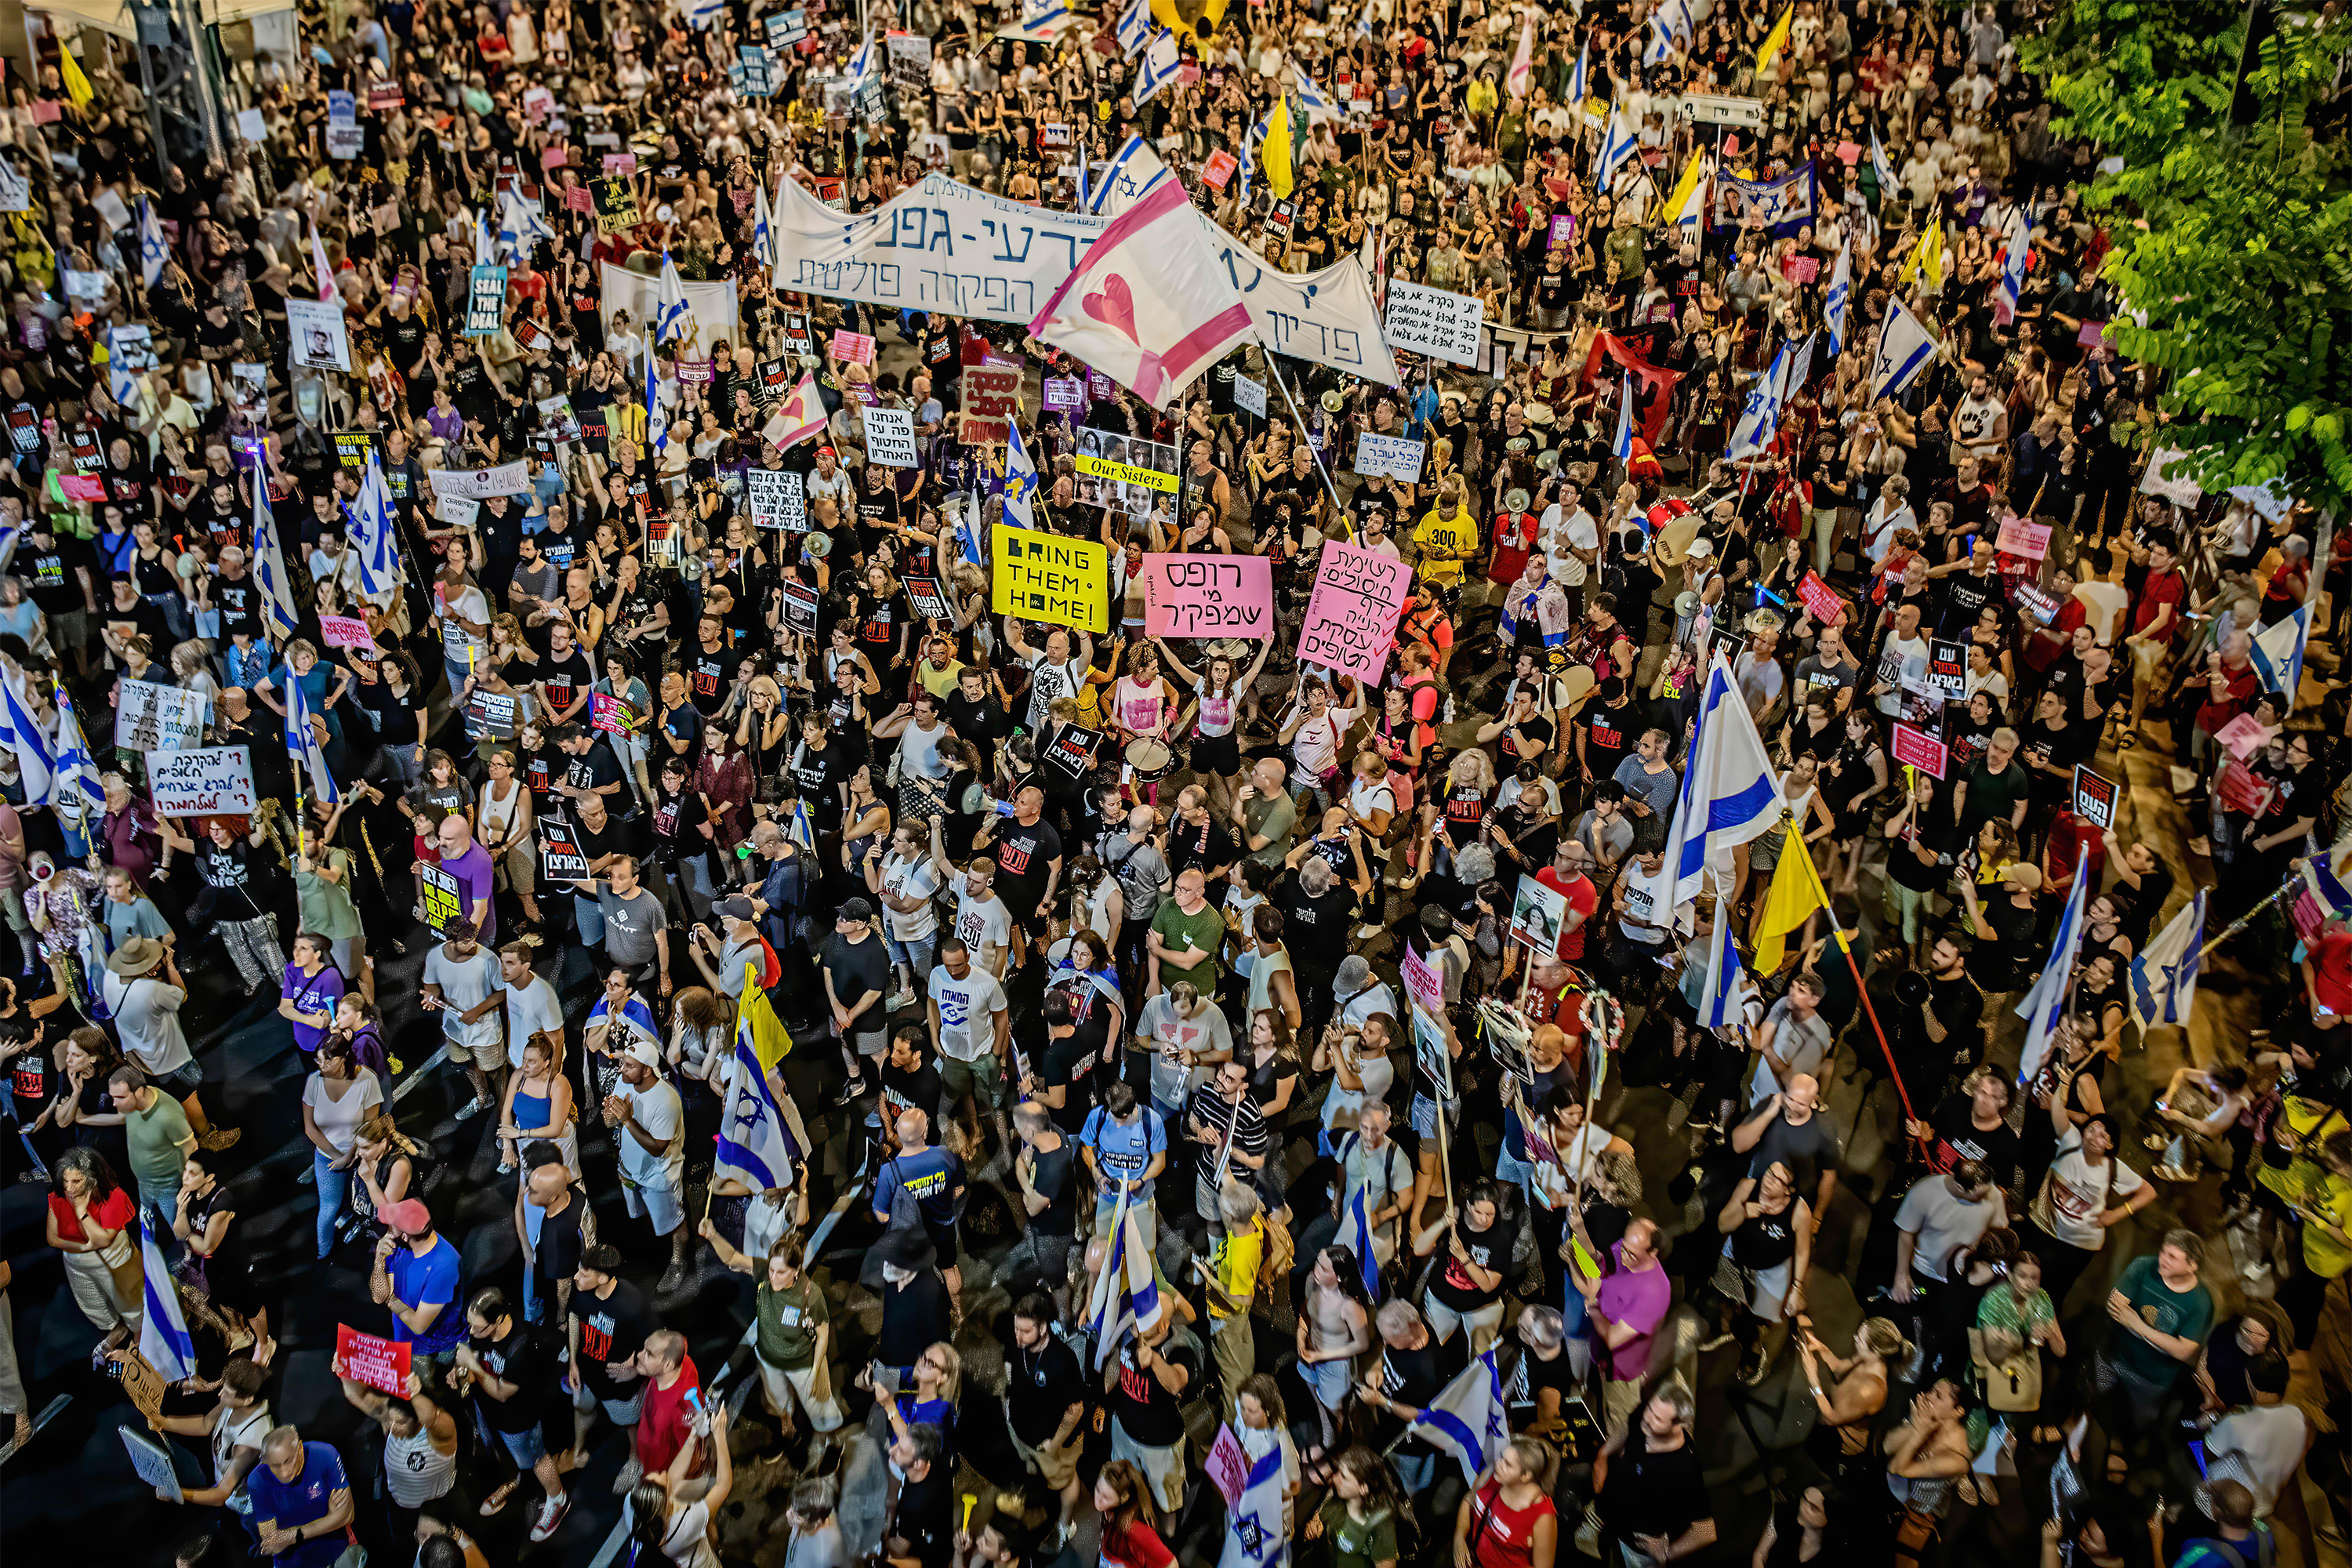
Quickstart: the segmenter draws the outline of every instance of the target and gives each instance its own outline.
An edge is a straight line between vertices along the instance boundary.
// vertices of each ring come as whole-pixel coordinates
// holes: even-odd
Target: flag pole
[[[1308,437],[1305,417],[1290,390],[1279,373],[1276,353],[1268,349],[1264,354],[1268,374],[1283,395],[1299,426],[1301,441],[1306,444],[1335,508],[1335,518],[1343,537],[1352,542],[1355,536],[1347,521],[1347,509],[1325,467],[1319,451]]]
[[[1858,994],[1880,1047],[1905,1112],[1906,1123],[1918,1119],[1893,1055],[1888,1039],[1869,996],[1866,984],[1812,859],[1801,837],[1791,837],[1790,847],[1794,848],[1825,914],[1830,918],[1832,936],[1853,976]],[[1787,830],[1794,836],[1799,826],[1792,813],[1783,816]]]
[[[2199,951],[2200,962],[2229,939],[2243,931],[2268,908],[2294,890],[2303,881],[2303,867],[2307,862],[2299,860],[2294,863],[2280,887],[2203,944]]]

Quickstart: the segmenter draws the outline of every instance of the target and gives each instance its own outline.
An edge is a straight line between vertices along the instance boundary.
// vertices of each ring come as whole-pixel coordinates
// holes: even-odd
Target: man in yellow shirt
[[[1224,1420],[1234,1421],[1236,1392],[1255,1370],[1255,1348],[1250,1310],[1255,1293],[1266,1232],[1259,1199],[1252,1188],[1230,1179],[1223,1183],[1217,1201],[1222,1227],[1206,1265],[1195,1264],[1202,1278],[1212,1325],[1212,1350],[1221,1372]]]
[[[1420,554],[1418,575],[1420,583],[1438,592],[1450,609],[1458,598],[1465,573],[1465,563],[1478,553],[1480,542],[1477,521],[1466,506],[1465,489],[1458,474],[1447,478],[1439,488],[1434,507],[1420,520],[1413,531],[1413,542]]]

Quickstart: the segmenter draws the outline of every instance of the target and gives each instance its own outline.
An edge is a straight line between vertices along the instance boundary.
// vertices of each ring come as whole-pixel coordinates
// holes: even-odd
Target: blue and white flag
[[[1162,29],[1153,37],[1139,64],[1129,93],[1133,102],[1139,109],[1176,79],[1181,71],[1181,64],[1177,39],[1172,32]]]
[[[658,1049],[661,1045],[661,1037],[648,1005],[633,991],[615,1019],[608,998],[601,994],[588,1015],[584,1026],[588,1028],[605,1026],[624,1030],[630,1037],[613,1047],[616,1051],[636,1042],[651,1043]]]
[[[1350,1248],[1358,1260],[1359,1271],[1368,1299],[1376,1301],[1381,1299],[1381,1268],[1374,1250],[1374,1237],[1370,1221],[1365,1185],[1360,1183],[1350,1189],[1340,1227],[1335,1239],[1337,1244]]]
[[[1254,186],[1257,158],[1256,150],[1264,141],[1267,129],[1263,118],[1253,125],[1245,136],[1239,155],[1236,197],[1244,209],[1248,206]]]
[[[1065,0],[1046,0],[1045,4],[1034,5],[1024,5],[1023,16],[1013,27],[1000,30],[998,37],[1013,37],[1033,42],[1050,43],[1066,28],[1073,25],[1079,19]]]
[[[59,717],[56,740],[52,803],[62,822],[75,827],[94,819],[105,810],[100,776],[81,725],[68,693],[60,687],[55,697]]]
[[[1121,49],[1123,58],[1131,58],[1151,40],[1153,25],[1148,0],[1132,0],[1116,24],[1115,37]]]
[[[706,30],[714,25],[728,10],[728,0],[687,0],[686,10],[690,25],[698,30]]]
[[[1754,990],[1738,952],[1736,923],[1718,908],[1716,938],[1711,944],[1702,991],[1696,1008],[1702,1026],[1717,1029],[1737,1026],[1744,1021],[1744,1007]]]
[[[1016,422],[1008,421],[1008,441],[1003,496],[1004,518],[1008,523],[1024,528],[1034,528],[1033,504],[1040,484],[1039,475]]]
[[[1704,885],[1711,858],[1728,868],[1731,850],[1780,826],[1786,807],[1779,782],[1770,768],[1764,745],[1727,660],[1719,647],[1713,655],[1701,706],[1696,739],[1687,758],[1675,816],[1664,844],[1666,868],[1674,879],[1669,909],[1695,900]]]
[[[328,767],[312,725],[312,715],[307,691],[300,679],[292,675],[289,667],[283,692],[285,707],[284,735],[289,756],[296,770],[297,791],[299,795],[301,769],[308,768],[312,781],[311,797],[331,805],[341,801],[340,789]]]
[[[1309,123],[1343,121],[1346,116],[1343,109],[1319,90],[1305,69],[1293,61],[1293,75],[1297,84],[1296,92],[1297,106],[1305,114]]]
[[[1580,132],[1583,123],[1583,105],[1590,95],[1588,84],[1590,45],[1589,40],[1581,50],[1571,79],[1566,102],[1576,112]]]
[[[2250,650],[2252,661],[2266,688],[2282,693],[2291,713],[2299,695],[2305,652],[2313,616],[2311,605],[2305,604],[2280,621],[2256,633]]]
[[[156,1243],[151,1217],[143,1213],[140,1218],[144,1280],[144,1300],[139,1348],[141,1355],[166,1384],[176,1383],[196,1374],[198,1368],[194,1347],[183,1313],[175,1284]]]
[[[1994,318],[1997,324],[2006,324],[2014,320],[2020,300],[2031,254],[2031,228],[2021,210],[2012,213],[2002,255],[2001,270],[1994,299]]]
[[[1258,1564],[1276,1564],[1286,1560],[1288,1536],[1285,1524],[1284,1449],[1281,1435],[1270,1431],[1257,1434],[1265,1443],[1265,1450],[1252,1461],[1240,1497],[1228,1512],[1226,1529],[1241,1560]]]
[[[1766,228],[1779,237],[1795,235],[1801,227],[1815,222],[1817,189],[1813,167],[1810,160],[1795,171],[1771,181],[1749,181],[1728,175],[1721,176],[1721,184],[1748,205]]]
[[[865,37],[858,49],[852,54],[846,64],[845,72],[850,87],[855,88],[867,78],[875,75],[878,68],[874,41],[869,33]]]
[[[257,466],[252,477],[256,500],[252,530],[253,565],[255,579],[261,591],[261,609],[270,641],[280,646],[299,630],[299,619],[274,519],[267,500],[267,472]]]
[[[659,397],[656,384],[655,353],[648,352],[646,356],[645,394],[647,425],[647,447],[657,456],[666,452],[667,419]]]
[[[19,763],[26,804],[33,805],[50,804],[55,783],[58,760],[55,747],[38,718],[37,702],[31,696],[24,675],[12,668],[0,681],[0,725],[5,728],[0,741],[13,752]]]
[[[1095,1364],[1098,1369],[1108,1362],[1130,1331],[1144,1331],[1158,1325],[1162,1312],[1151,1251],[1144,1243],[1139,1217],[1129,1209],[1129,1194],[1122,1190],[1111,1222],[1111,1251],[1096,1286],[1087,1321],[1096,1340]]]
[[[732,1083],[717,1138],[712,1178],[731,1178],[759,1192],[790,1185],[795,1163],[794,1145],[783,1115],[760,1064],[748,1018],[739,1018],[734,1046]]]
[[[543,210],[526,201],[519,191],[509,188],[500,194],[500,238],[504,243],[509,259],[527,255],[538,240],[554,240],[555,231],[543,216]]]
[[[1630,463],[1633,455],[1634,393],[1631,372],[1624,372],[1622,377],[1619,419],[1612,449],[1613,457],[1622,462]]]
[[[1595,172],[1596,190],[1605,193],[1618,167],[1638,152],[1638,130],[1627,122],[1621,111],[1613,107],[1599,151]]]
[[[1096,216],[1118,216],[1171,175],[1171,172],[1140,135],[1130,135],[1108,163],[1096,165],[1081,203],[1082,209]]]
[[[1472,1482],[1492,1464],[1510,1437],[1507,1407],[1494,1350],[1490,1349],[1475,1359],[1410,1425],[1409,1431],[1458,1459],[1467,1481]]]
[[[2201,956],[2207,893],[2200,888],[2190,900],[2130,963],[2131,1007],[2135,1020],[2143,1031],[2155,1025],[2186,1025],[2190,1016]]]
[[[1870,150],[1871,163],[1882,199],[1894,189],[1896,182],[1895,172],[1886,157],[1876,130],[1871,131]]]
[[[657,344],[687,331],[690,323],[690,312],[683,289],[683,281],[669,253],[665,249],[658,279],[655,322],[655,341]]]
[[[477,210],[474,229],[475,265],[498,266],[505,257],[499,246],[500,237],[492,224],[488,207]]]
[[[372,599],[396,590],[402,578],[395,543],[395,528],[392,495],[378,456],[371,450],[368,468],[356,499],[347,509],[352,549],[357,562],[362,594]]]
[[[156,285],[169,261],[171,253],[161,222],[154,212],[151,202],[142,197],[139,205],[136,227],[142,282],[150,289]]]
[[[1833,360],[1843,353],[1847,341],[1847,325],[1852,300],[1852,238],[1850,235],[1843,238],[1824,297],[1822,322],[1829,338]]]
[[[1737,461],[1765,450],[1774,439],[1780,421],[1790,376],[1790,348],[1784,343],[1765,373],[1753,384],[1722,454],[1726,461]]]
[[[772,268],[776,261],[772,211],[764,186],[755,182],[755,206],[752,239],[752,248],[755,258],[767,268]]]
[[[1887,318],[1882,326],[1879,346],[1872,365],[1869,397],[1874,405],[1881,398],[1897,395],[1932,362],[1942,347],[1899,299],[1889,299]]]
[[[2054,931],[2050,952],[2036,983],[2014,1008],[2015,1015],[2028,1020],[2016,1082],[2023,1087],[2033,1083],[2049,1054],[2054,1033],[2071,994],[2072,975],[2084,921],[2089,885],[2086,847],[2079,852],[2072,889]]]

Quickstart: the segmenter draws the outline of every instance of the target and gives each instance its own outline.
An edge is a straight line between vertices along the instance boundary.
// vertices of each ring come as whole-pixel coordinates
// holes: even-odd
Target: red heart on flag
[[[1087,312],[1097,320],[1118,328],[1133,342],[1139,343],[1134,322],[1131,296],[1129,286],[1123,276],[1113,273],[1105,282],[1101,289],[1086,295],[1084,304]]]

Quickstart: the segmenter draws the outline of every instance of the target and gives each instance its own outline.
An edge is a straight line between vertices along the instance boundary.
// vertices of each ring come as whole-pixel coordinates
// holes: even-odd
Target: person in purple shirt
[[[461,914],[478,926],[478,940],[483,946],[495,949],[497,942],[495,903],[493,897],[493,862],[487,849],[474,841],[470,827],[462,813],[445,816],[438,829],[442,870],[457,879]]]
[[[1640,1406],[1643,1382],[1649,1371],[1654,1337],[1671,1304],[1672,1284],[1656,1251],[1657,1228],[1654,1221],[1637,1217],[1629,1222],[1622,1239],[1610,1249],[1611,1269],[1598,1278],[1586,1278],[1581,1269],[1571,1268],[1569,1278],[1585,1298],[1593,1335],[1607,1352],[1604,1365],[1606,1425],[1613,1431]]]
[[[289,1020],[296,1043],[306,1055],[313,1053],[332,1025],[337,1005],[348,989],[342,973],[331,961],[331,940],[309,931],[296,936],[281,984],[280,1015]]]
[[[252,1507],[251,1521],[261,1550],[280,1568],[330,1568],[354,1542],[351,1527],[354,1510],[349,1480],[336,1450],[326,1443],[305,1443],[291,1425],[273,1428],[263,1440],[262,1462],[250,1472],[246,1486]]]

